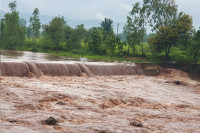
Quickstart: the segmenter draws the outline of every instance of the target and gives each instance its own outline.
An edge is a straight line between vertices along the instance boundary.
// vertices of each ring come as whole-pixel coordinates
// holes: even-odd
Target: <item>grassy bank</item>
[[[113,61],[111,62],[116,61],[122,62],[124,61],[139,62],[150,62],[152,61],[145,59],[147,58],[131,57],[123,57],[111,56],[113,57],[109,56],[103,56],[90,54],[86,54],[74,53],[61,51],[57,52],[50,51],[49,53],[48,51],[48,54],[53,55],[62,56],[72,58],[85,58],[95,61],[108,61],[106,62]]]

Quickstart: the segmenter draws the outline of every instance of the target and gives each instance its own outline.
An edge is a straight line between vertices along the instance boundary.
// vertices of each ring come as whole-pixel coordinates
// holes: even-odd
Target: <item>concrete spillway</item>
[[[81,76],[83,73],[90,77],[93,76],[97,75],[101,76],[122,75],[139,75],[143,74],[143,71],[141,67],[133,63],[133,64],[110,63],[90,63],[62,62],[30,62],[24,61],[26,62],[1,62],[0,64],[1,76],[11,76],[24,77],[35,76],[39,78],[43,75],[56,76]]]

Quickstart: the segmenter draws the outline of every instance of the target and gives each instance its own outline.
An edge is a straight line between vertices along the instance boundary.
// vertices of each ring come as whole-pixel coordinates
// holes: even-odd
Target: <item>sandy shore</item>
[[[198,133],[200,130],[200,82],[189,78],[187,74],[177,70],[170,69],[165,73],[157,77],[137,76],[110,76],[106,77],[102,76],[90,77],[51,77],[45,76],[39,79],[35,78],[1,77],[0,102],[0,115],[1,119],[0,124],[0,133],[49,133],[88,132],[125,133],[168,132],[172,133],[177,132],[182,133],[186,132],[193,133]],[[45,125],[43,121],[50,117],[53,117],[59,122],[54,126]],[[177,83],[176,81],[182,81]]]

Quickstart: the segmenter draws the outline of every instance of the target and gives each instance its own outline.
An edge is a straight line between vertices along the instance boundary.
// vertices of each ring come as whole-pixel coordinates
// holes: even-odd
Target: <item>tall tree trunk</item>
[[[170,51],[171,47],[170,45],[167,49],[166,47],[166,59],[169,60],[170,59],[169,56]]]
[[[166,50],[166,55],[165,56],[168,61],[169,59],[169,54]]]

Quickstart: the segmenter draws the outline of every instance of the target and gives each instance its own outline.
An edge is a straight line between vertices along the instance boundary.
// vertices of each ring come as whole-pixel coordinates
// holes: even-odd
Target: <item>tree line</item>
[[[30,24],[27,28],[26,24],[27,22],[22,18],[19,17],[19,13],[16,9],[17,6],[16,1],[9,3],[10,12],[6,13],[1,20],[1,29],[0,44],[2,49],[14,49],[25,48],[34,51],[62,51],[76,53],[90,53],[96,55],[121,56],[138,56],[138,46],[140,50],[140,56],[144,57],[148,57],[147,49],[150,51],[152,56],[163,52],[165,56],[165,60],[170,60],[170,51],[174,48],[178,48],[182,53],[190,62],[197,63],[200,61],[200,30],[195,30],[193,26],[192,17],[184,12],[179,12],[176,4],[174,0],[143,0],[142,4],[138,2],[133,4],[133,8],[127,17],[127,22],[124,28],[124,33],[122,34],[125,38],[124,40],[120,39],[120,35],[115,34],[113,28],[113,21],[107,17],[101,22],[99,27],[94,27],[89,29],[85,29],[83,24],[77,25],[74,29],[68,25],[63,16],[54,17],[48,24],[41,25],[39,14],[39,9],[35,8],[29,20]],[[152,32],[151,34],[147,34],[147,29],[151,28]]]

